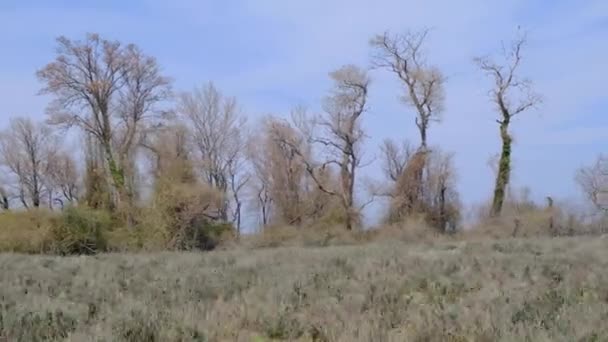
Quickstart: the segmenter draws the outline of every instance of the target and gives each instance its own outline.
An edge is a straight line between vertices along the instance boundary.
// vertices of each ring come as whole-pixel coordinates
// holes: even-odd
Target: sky
[[[516,118],[512,126],[515,143],[513,153],[514,171],[512,181],[515,186],[528,186],[537,200],[549,195],[564,200],[582,200],[574,179],[575,172],[582,164],[590,164],[599,153],[608,152],[608,94],[605,83],[608,78],[608,0],[463,0],[459,1],[437,0],[418,1],[410,0],[263,0],[249,1],[173,0],[92,1],[62,0],[2,0],[0,6],[0,126],[6,125],[9,117],[19,115],[43,119],[48,97],[36,95],[41,86],[35,78],[35,71],[54,59],[55,37],[62,35],[79,40],[88,32],[96,32],[106,38],[139,45],[145,52],[156,57],[166,74],[174,78],[176,90],[187,90],[212,80],[225,94],[236,96],[251,123],[266,114],[285,115],[296,105],[307,105],[312,111],[320,110],[320,101],[330,88],[329,72],[347,63],[370,67],[369,38],[384,31],[401,32],[427,27],[431,29],[425,50],[431,63],[440,68],[446,76],[446,106],[442,122],[430,127],[429,142],[455,154],[459,190],[464,204],[469,206],[488,200],[495,180],[487,161],[500,150],[496,111],[487,94],[492,84],[474,65],[473,57],[498,54],[502,43],[514,38],[519,26],[527,30],[529,39],[524,55],[521,73],[534,82],[534,88],[545,99],[540,107]],[[385,138],[418,140],[413,110],[399,101],[401,87],[391,74],[381,71],[371,71],[370,109],[363,121],[368,137],[364,153],[369,160],[379,157],[379,145]],[[362,170],[363,177],[382,178],[377,162]]]

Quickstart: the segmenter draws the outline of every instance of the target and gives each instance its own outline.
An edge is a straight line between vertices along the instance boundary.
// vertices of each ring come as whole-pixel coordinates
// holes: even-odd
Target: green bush
[[[213,250],[221,243],[235,237],[233,225],[213,218],[223,203],[223,196],[216,190],[194,183],[173,184],[162,183],[157,186],[153,204],[154,212],[145,220],[150,228],[155,227],[150,231],[159,230],[164,230],[165,248],[173,250]]]
[[[112,229],[113,223],[110,214],[104,211],[96,210],[83,207],[72,207],[65,210],[61,216],[57,218],[50,232],[51,248],[54,253],[63,255],[84,254],[88,255],[106,251],[108,246],[105,234]]]
[[[173,235],[170,240],[172,249],[185,250],[195,250],[195,249],[207,251],[212,250],[219,246],[224,241],[232,238],[234,234],[234,229],[232,225],[228,223],[214,222],[204,218],[196,218],[191,221],[183,224],[179,229],[173,231]]]

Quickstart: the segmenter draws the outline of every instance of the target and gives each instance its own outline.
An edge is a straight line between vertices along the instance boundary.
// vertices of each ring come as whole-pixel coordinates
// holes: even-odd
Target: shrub
[[[155,230],[163,231],[163,235],[165,239],[165,248],[177,250],[190,250],[194,249],[207,250],[213,250],[222,243],[235,237],[234,230],[231,224],[222,222],[214,217],[217,216],[217,209],[221,207],[223,200],[222,196],[215,190],[195,183],[173,184],[163,183],[157,190],[153,206],[155,211],[153,224]]]
[[[170,247],[174,249],[183,250],[191,250],[195,249],[207,251],[215,249],[223,242],[232,238],[234,234],[234,228],[230,223],[215,222],[202,218],[197,218],[181,227],[181,229],[175,230],[170,242]]]
[[[367,239],[370,241],[401,241],[411,243],[426,242],[441,238],[448,238],[438,230],[429,226],[428,221],[425,215],[419,214],[421,215],[413,215],[409,218],[405,219],[398,223],[390,224],[375,228],[367,232]]]
[[[28,253],[42,253],[46,251],[48,247],[48,236],[53,224],[52,218],[57,215],[43,208],[38,210],[34,210],[15,212],[0,212],[0,252]]]
[[[65,210],[60,217],[58,217],[50,232],[51,246],[53,252],[63,255],[80,254],[95,254],[107,250],[108,246],[105,234],[112,229],[113,223],[110,214],[104,211],[96,210],[83,207],[70,207]]]

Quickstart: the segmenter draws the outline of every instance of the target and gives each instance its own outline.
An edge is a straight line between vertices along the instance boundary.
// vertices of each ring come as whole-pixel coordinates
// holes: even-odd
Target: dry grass
[[[578,238],[489,240],[435,243],[431,246],[385,241],[359,246],[339,246],[323,248],[299,247],[255,250],[243,249],[205,253],[110,254],[89,257],[61,257],[0,254],[0,341],[269,341],[273,340],[314,341],[601,341],[608,339],[608,273],[608,238]]]

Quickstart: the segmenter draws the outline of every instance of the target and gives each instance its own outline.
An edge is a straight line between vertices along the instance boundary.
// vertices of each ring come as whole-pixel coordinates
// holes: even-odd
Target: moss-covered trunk
[[[104,143],[105,153],[106,160],[109,173],[109,183],[111,187],[111,209],[115,210],[119,208],[125,199],[126,195],[126,186],[124,170],[122,166],[118,163],[114,157],[113,152],[109,143]]]
[[[510,121],[506,120],[500,123],[500,131],[502,142],[502,147],[498,171],[496,178],[493,201],[490,216],[495,217],[500,216],[502,209],[506,193],[506,189],[510,181],[511,165],[511,151],[512,139],[508,131]]]

